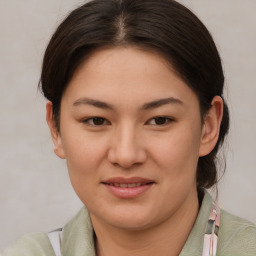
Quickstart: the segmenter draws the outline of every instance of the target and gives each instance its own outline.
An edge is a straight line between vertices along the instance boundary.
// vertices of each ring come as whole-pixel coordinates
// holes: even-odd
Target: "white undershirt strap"
[[[62,229],[57,229],[59,230],[55,230],[51,232],[50,232],[47,234],[54,251],[56,256],[60,256],[62,255],[61,252],[61,245],[62,233]]]
[[[218,233],[220,225],[220,208],[214,203],[213,202],[208,222],[206,228],[204,239],[203,252],[202,256],[216,256],[217,246],[218,237]],[[47,234],[54,251],[56,256],[62,256],[61,251],[62,230],[63,229],[60,229],[50,232]]]

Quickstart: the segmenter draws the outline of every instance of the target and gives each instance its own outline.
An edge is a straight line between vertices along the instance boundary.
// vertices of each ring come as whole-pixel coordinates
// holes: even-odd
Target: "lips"
[[[147,184],[149,183],[133,183],[129,184],[125,183],[110,183],[105,185],[108,185],[117,187],[128,188],[137,187],[142,186]]]
[[[150,189],[155,182],[152,180],[142,178],[138,177],[127,178],[117,177],[118,178],[113,178],[103,181],[102,183],[112,195],[116,196],[116,197],[125,199],[134,198],[140,196]]]
[[[114,177],[116,178],[111,178],[103,181],[103,183],[110,184],[143,184],[154,183],[154,181],[149,179],[138,177],[125,178],[121,177]]]

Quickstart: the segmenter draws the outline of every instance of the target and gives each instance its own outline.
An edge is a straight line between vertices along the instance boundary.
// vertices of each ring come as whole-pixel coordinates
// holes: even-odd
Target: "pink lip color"
[[[139,196],[151,188],[154,183],[153,181],[147,179],[135,177],[133,178],[128,178],[130,179],[122,178],[113,178],[101,183],[107,188],[107,189],[110,193],[119,198],[128,199],[134,198]],[[115,183],[128,184],[141,183],[142,185],[134,187],[120,187],[112,185]]]

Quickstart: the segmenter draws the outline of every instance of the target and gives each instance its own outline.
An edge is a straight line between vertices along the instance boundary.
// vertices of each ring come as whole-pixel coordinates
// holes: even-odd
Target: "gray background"
[[[63,225],[75,214],[82,205],[74,193],[69,181],[64,161],[57,158],[53,153],[51,140],[45,120],[45,101],[37,90],[42,56],[47,42],[56,27],[68,11],[79,5],[84,1],[68,0],[26,0],[18,1],[0,0],[0,132],[0,251],[23,234],[34,231],[47,231]],[[235,214],[248,219],[256,223],[256,102],[255,98],[256,92],[255,78],[256,68],[256,39],[255,20],[256,0],[180,0],[197,14],[206,25],[213,35],[222,56],[228,89],[226,93],[230,107],[232,122],[229,138],[226,146],[227,156],[227,171],[219,186],[219,200],[222,207]]]

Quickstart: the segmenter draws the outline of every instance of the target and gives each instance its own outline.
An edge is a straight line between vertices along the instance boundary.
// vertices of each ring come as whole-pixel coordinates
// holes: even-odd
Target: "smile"
[[[133,178],[128,178],[130,179],[122,178],[112,178],[103,182],[102,183],[110,194],[116,197],[123,199],[130,199],[138,197],[144,195],[147,191],[151,189],[155,183],[154,181],[142,178],[135,177]]]
[[[124,183],[104,183],[107,185],[116,187],[127,188],[139,187],[141,186],[151,184],[149,183],[128,183],[130,184]]]

